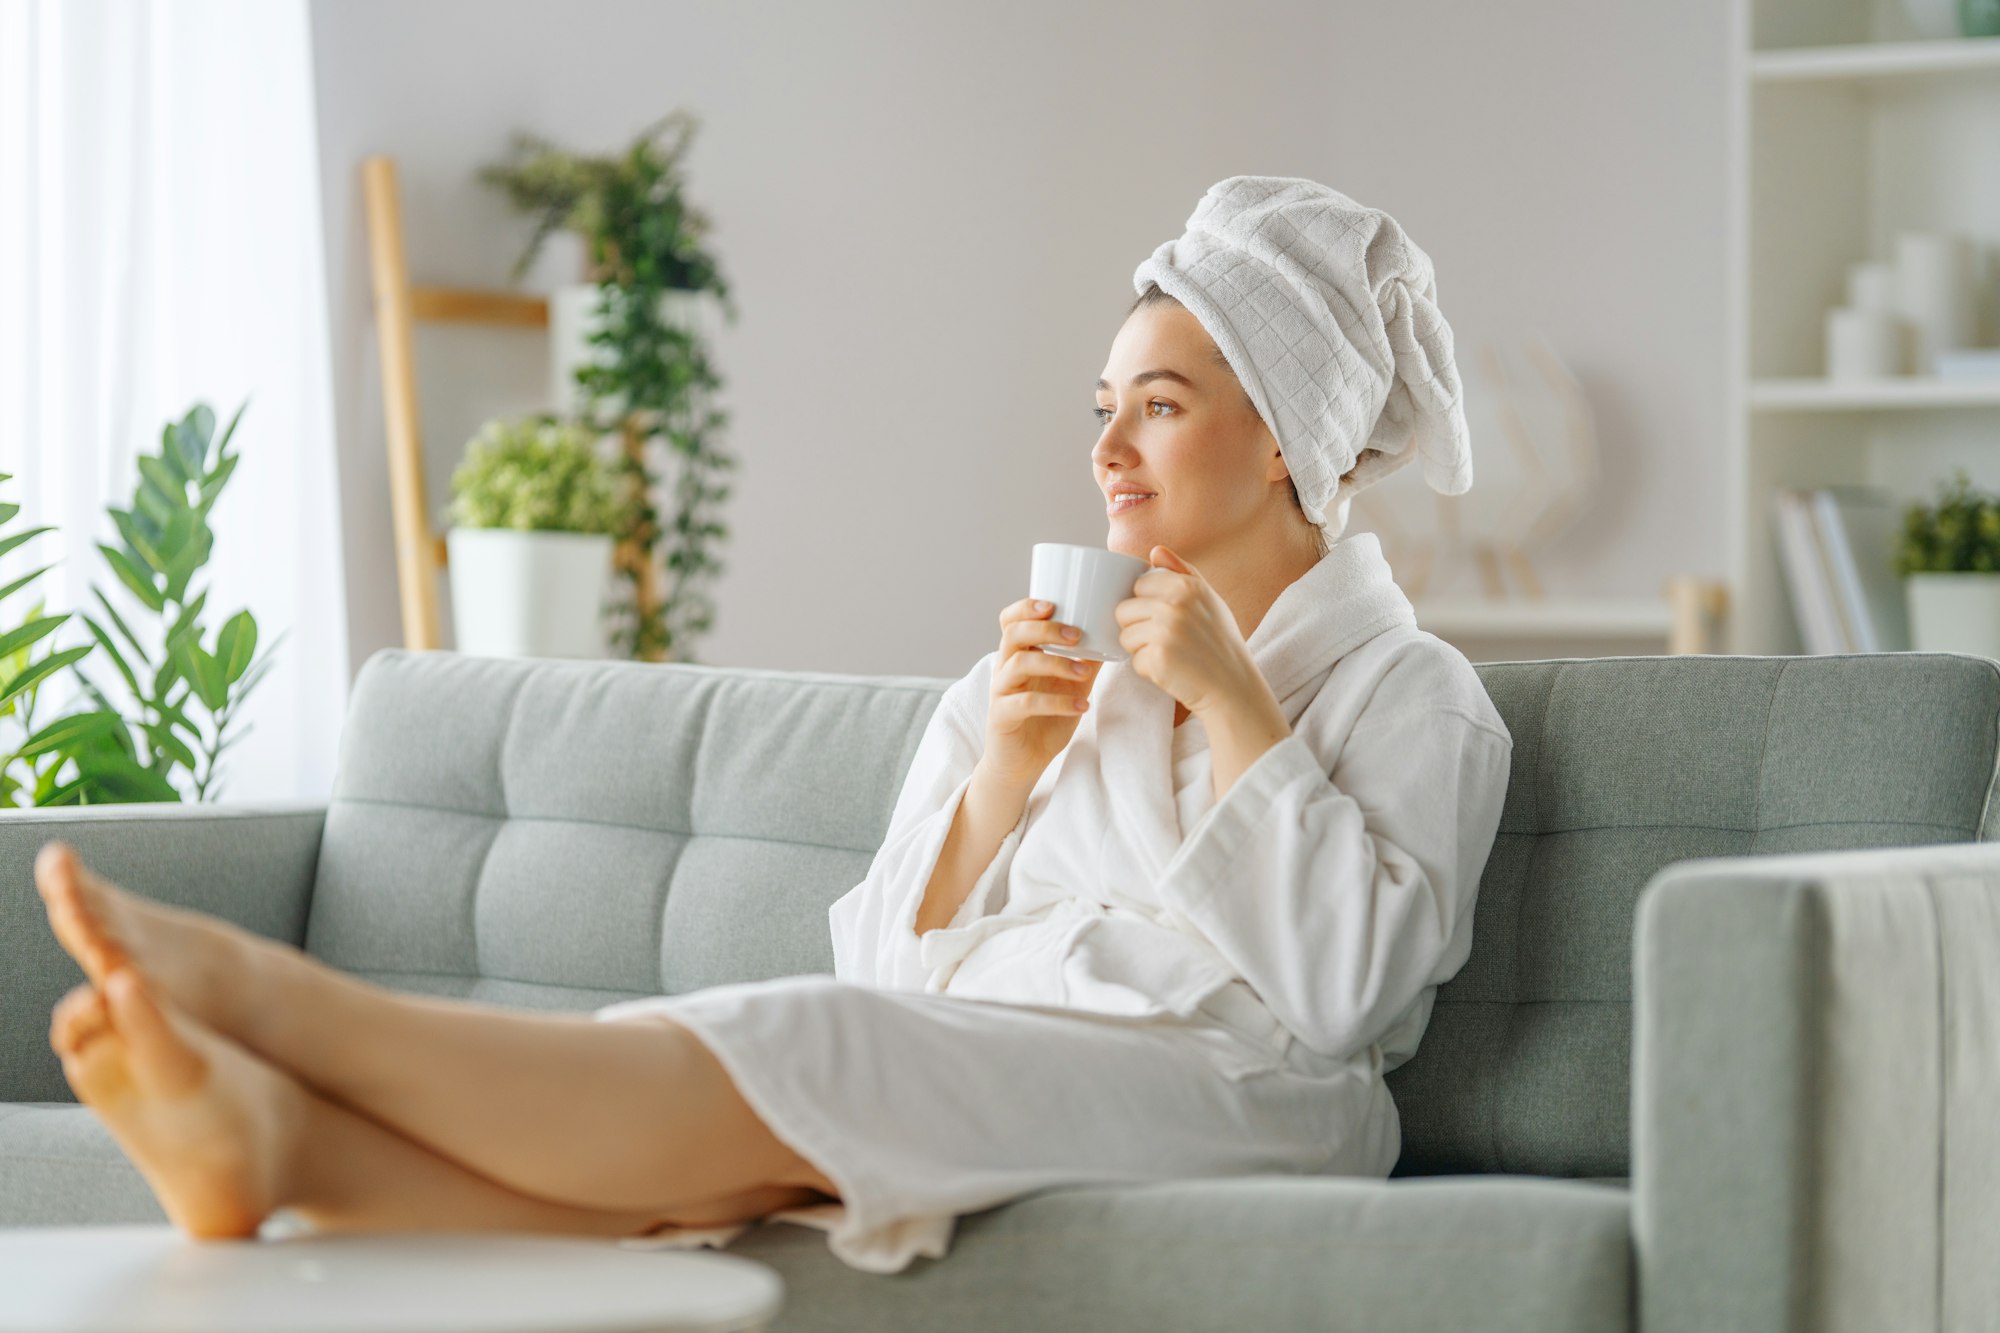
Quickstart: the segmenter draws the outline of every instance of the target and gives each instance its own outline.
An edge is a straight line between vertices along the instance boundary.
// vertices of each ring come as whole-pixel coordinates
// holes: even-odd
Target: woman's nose
[[[1136,464],[1136,456],[1129,448],[1101,439],[1092,452],[1091,459],[1093,466],[1100,472],[1107,471],[1114,465],[1128,469]]]
[[[1137,457],[1126,436],[1126,428],[1117,417],[1106,420],[1092,453],[1093,461],[1100,465],[1116,460],[1130,463]]]

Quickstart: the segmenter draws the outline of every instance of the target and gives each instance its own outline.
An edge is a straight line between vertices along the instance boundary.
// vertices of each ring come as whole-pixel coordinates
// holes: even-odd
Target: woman
[[[1353,492],[1420,457],[1430,485],[1457,494],[1472,480],[1449,328],[1436,311],[1430,262],[1389,217],[1309,180],[1234,176],[1207,191],[1180,239],[1163,244],[1134,274],[1138,293],[1097,385],[1094,473],[1108,500],[1109,547],[1150,561],[1116,615],[1129,659],[1103,668],[1039,651],[1066,637],[1045,608],[1018,601],[1000,613],[1001,645],[946,691],[927,727],[868,875],[829,910],[836,974],[779,978],[615,1004],[590,1015],[532,1015],[380,990],[210,917],[146,902],[93,877],[61,843],[45,848],[35,869],[55,933],[90,978],[57,1005],[50,1036],[77,1097],[95,1108],[179,1225],[197,1236],[248,1236],[281,1207],[318,1229],[484,1228],[656,1237],[661,1244],[722,1243],[766,1216],[818,1225],[850,1266],[889,1273],[946,1250],[957,1216],[1050,1186],[1292,1171],[1384,1176],[1400,1151],[1395,1110],[1381,1076],[1414,1052],[1436,990],[1468,957],[1474,895],[1501,814],[1512,740],[1464,656],[1418,628],[1370,533],[1340,539]]]

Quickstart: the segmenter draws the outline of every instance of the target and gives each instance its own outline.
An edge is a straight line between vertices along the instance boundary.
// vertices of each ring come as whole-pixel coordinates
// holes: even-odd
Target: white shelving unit
[[[1846,302],[1847,266],[1865,259],[1891,259],[1899,230],[1953,229],[1973,238],[1984,262],[1977,343],[2000,342],[2000,38],[1918,38],[1900,0],[1732,0],[1735,36],[1729,113],[1733,232],[1728,256],[1729,320],[1730,599],[1727,652],[1765,654],[1802,652],[1777,552],[1771,504],[1777,487],[1844,483],[1881,486],[1905,502],[1931,499],[1955,466],[1964,466],[1978,487],[2000,490],[2000,385],[1912,376],[1866,383],[1828,382],[1824,377],[1824,311]]]
[[[1919,78],[1962,72],[1981,73],[2000,70],[2000,37],[1899,41],[1842,41],[1835,45],[1751,50],[1749,58],[1751,77],[1759,83],[1891,80],[1906,76]],[[1828,30],[1838,30],[1856,16],[1839,14],[1837,6],[1825,6],[1832,21]]]

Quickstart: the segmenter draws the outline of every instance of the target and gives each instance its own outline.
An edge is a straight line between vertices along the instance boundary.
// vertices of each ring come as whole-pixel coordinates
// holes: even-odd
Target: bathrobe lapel
[[[1415,624],[1414,608],[1394,581],[1375,533],[1354,534],[1337,542],[1324,558],[1281,593],[1246,642],[1253,660],[1280,704],[1288,723],[1295,723],[1332,667],[1345,653],[1397,623]],[[1171,770],[1174,697],[1137,673],[1129,660],[1107,663],[1097,681],[1090,718],[1112,815],[1144,884],[1156,883],[1183,841]]]

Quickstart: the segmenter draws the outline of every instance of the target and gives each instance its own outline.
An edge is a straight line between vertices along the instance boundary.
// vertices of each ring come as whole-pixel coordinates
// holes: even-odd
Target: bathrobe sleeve
[[[923,964],[914,920],[984,744],[984,711],[997,649],[946,690],[927,725],[898,796],[884,841],[863,880],[828,908],[836,977],[885,989],[927,990],[933,969]],[[995,888],[1004,882],[1028,818],[1025,809],[947,927],[960,927],[990,911]]]
[[[1469,701],[1462,692],[1378,689],[1329,765],[1297,732],[1274,744],[1236,780],[1191,831],[1162,875],[1161,898],[1229,961],[1297,1040],[1332,1058],[1348,1056],[1378,1041],[1469,957],[1473,899],[1499,824],[1510,768],[1512,740],[1489,700]]]

